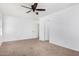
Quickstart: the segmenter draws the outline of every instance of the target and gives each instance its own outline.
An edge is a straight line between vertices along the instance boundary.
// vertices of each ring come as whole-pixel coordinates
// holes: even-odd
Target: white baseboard
[[[19,39],[20,38],[16,39],[9,40],[11,39],[6,39],[3,41],[1,42],[6,42],[15,41],[22,40],[26,40],[35,39],[39,37],[32,37],[30,38],[21,38]]]
[[[58,43],[54,41],[49,41],[49,43],[57,45],[68,49],[72,49],[71,50],[79,52],[79,50],[77,49],[71,48],[67,46],[63,45],[60,43]]]

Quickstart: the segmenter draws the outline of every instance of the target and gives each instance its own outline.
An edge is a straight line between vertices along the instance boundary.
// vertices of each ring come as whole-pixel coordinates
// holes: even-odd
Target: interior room
[[[78,47],[79,43],[79,3],[0,3],[0,56],[79,56],[79,45]]]

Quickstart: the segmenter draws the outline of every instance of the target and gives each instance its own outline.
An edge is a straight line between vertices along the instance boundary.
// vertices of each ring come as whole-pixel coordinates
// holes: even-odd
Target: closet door
[[[39,24],[39,40],[40,40],[44,41],[49,40],[49,28],[48,23],[49,25],[49,20],[45,19],[42,19],[41,17]]]

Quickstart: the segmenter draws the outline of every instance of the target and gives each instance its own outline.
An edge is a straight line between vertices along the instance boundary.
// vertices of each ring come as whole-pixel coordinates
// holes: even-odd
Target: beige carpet
[[[24,40],[16,41],[8,42],[4,42],[0,48],[0,55],[5,56],[79,56],[79,52],[78,52],[68,49],[52,44],[48,43],[49,42],[44,42],[40,41],[37,39],[30,39],[28,40]]]

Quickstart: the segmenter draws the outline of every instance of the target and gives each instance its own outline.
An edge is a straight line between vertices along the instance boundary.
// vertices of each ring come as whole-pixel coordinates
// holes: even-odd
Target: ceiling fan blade
[[[31,12],[31,10],[30,10],[25,13],[27,13]]]
[[[38,4],[39,3],[34,3],[34,4],[35,10],[36,8]]]
[[[45,11],[45,9],[36,9],[36,11]]]
[[[35,4],[31,6],[34,13],[35,9],[36,10],[38,3],[33,3]]]
[[[39,3],[34,3],[34,6],[37,6],[38,4]]]
[[[23,6],[20,7],[28,8],[29,9],[33,9],[26,6],[21,5]]]

